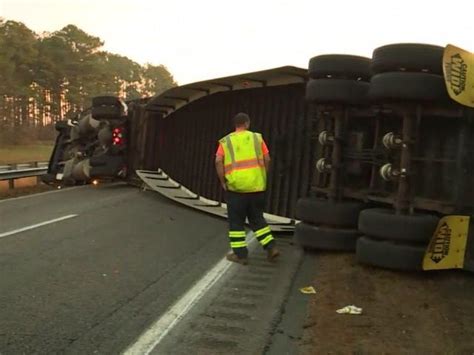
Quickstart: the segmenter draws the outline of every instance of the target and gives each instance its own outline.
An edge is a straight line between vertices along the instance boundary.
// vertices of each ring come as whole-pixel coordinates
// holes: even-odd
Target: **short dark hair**
[[[241,112],[235,115],[233,119],[233,122],[236,127],[240,127],[250,122],[250,118],[248,114]]]

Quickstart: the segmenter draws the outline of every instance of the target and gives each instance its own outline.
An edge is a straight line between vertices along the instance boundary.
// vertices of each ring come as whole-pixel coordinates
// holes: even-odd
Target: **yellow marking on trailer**
[[[452,45],[448,44],[445,48],[443,56],[443,72],[446,86],[449,96],[455,101],[463,105],[470,107],[474,107],[474,54]]]
[[[423,270],[431,270],[454,269],[463,268],[468,234],[470,217],[466,216],[453,215],[443,217],[439,222],[436,230],[425,253],[423,263]]]

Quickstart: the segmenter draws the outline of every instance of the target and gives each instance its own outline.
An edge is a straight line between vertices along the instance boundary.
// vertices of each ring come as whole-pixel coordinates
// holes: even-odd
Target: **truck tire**
[[[96,107],[92,107],[91,112],[91,114],[93,118],[98,120],[103,119],[117,119],[121,118],[122,112],[121,107],[115,106],[100,106]]]
[[[317,225],[322,225],[340,227],[356,228],[358,224],[359,214],[364,207],[363,203],[355,202],[342,202],[334,203],[327,200],[312,198],[303,198],[297,201],[296,210],[296,218],[304,222]]]
[[[376,240],[364,236],[357,239],[356,254],[357,262],[364,264],[395,270],[412,271],[421,271],[425,251],[427,246],[423,245],[402,244],[389,241]]]
[[[295,238],[299,244],[305,249],[331,250],[338,251],[354,251],[356,246],[356,242],[359,235],[358,231],[355,229],[341,229],[326,227],[320,227],[301,222],[296,225],[295,230]]]
[[[430,240],[438,225],[439,219],[433,215],[425,214],[401,215],[396,215],[394,211],[389,209],[376,208],[372,209],[367,209],[362,211],[359,216],[359,230],[364,234],[373,237],[401,242],[426,243]]]
[[[309,77],[313,79],[326,78],[330,76],[334,78],[341,78],[368,81],[370,77],[370,58],[350,55],[320,55],[310,59],[308,70]]]
[[[425,44],[405,43],[388,45],[376,48],[373,52],[370,68],[373,74],[379,73],[397,71],[429,72],[430,73],[442,75],[443,71],[442,66],[442,61],[444,48],[439,46]]]
[[[445,85],[443,77],[438,75],[423,73],[414,73],[392,72],[390,73],[384,73],[375,75],[371,79],[370,87],[368,95],[372,101],[404,101],[408,100],[415,101],[448,101],[449,97]]]
[[[108,106],[112,106],[121,107],[121,103],[119,98],[115,96],[97,96],[92,98],[92,107]]]
[[[369,83],[363,81],[339,79],[313,79],[308,82],[306,89],[306,100],[317,103],[326,104],[362,105],[367,104],[368,100]]]

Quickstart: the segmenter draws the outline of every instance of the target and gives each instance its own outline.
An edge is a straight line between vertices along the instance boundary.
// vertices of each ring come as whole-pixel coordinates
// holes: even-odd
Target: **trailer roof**
[[[206,96],[221,92],[236,90],[240,90],[263,87],[285,85],[297,83],[305,83],[307,76],[307,69],[304,69],[291,66],[282,67],[261,71],[220,78],[188,84],[172,88],[158,95],[153,96],[148,102],[146,108],[150,111],[162,114],[162,117],[165,117],[182,107],[190,103]]]

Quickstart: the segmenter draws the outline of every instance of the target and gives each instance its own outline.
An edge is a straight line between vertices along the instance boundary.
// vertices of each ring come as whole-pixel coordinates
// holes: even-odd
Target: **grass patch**
[[[54,142],[39,142],[29,145],[14,145],[0,146],[0,165],[15,163],[24,163],[38,161],[49,161],[54,146]]]

